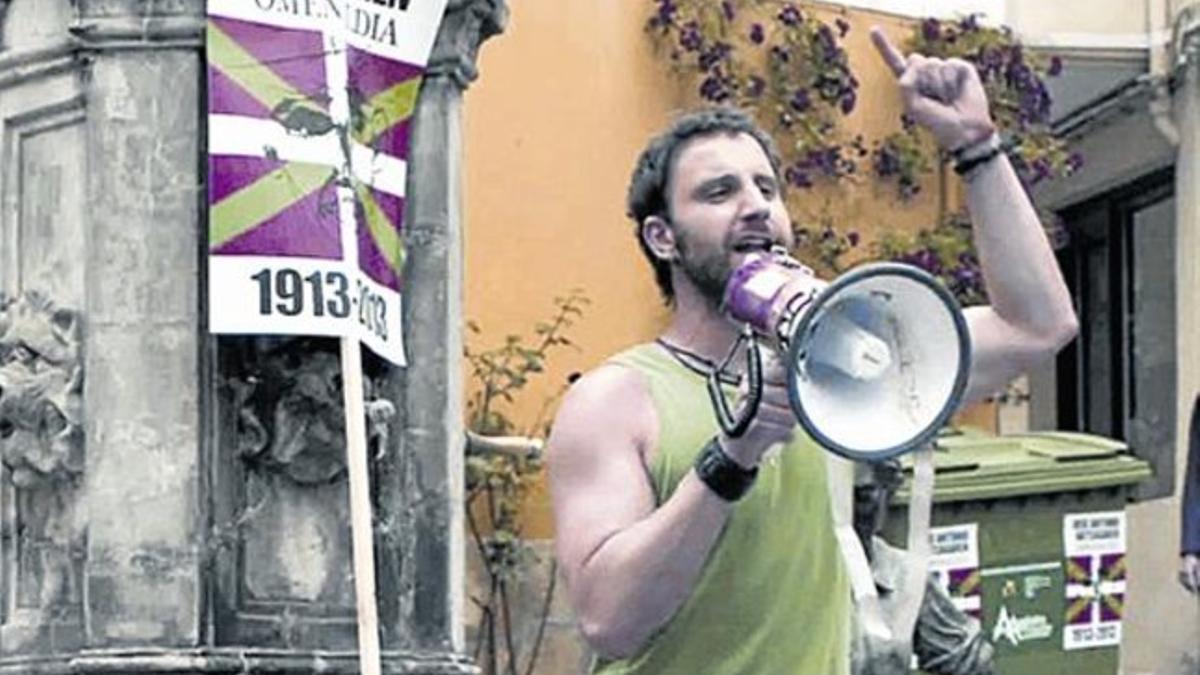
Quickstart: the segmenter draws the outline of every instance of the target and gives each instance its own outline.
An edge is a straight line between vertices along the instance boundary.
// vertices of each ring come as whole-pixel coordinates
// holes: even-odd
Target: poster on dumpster
[[[981,617],[981,594],[978,539],[978,525],[974,523],[930,528],[931,554],[928,567],[935,580],[947,593],[959,610],[977,619]]]
[[[1065,514],[1063,522],[1066,611],[1063,635],[1063,649],[1070,650],[1117,646],[1121,640],[1121,625],[1126,589],[1126,519],[1123,511]]]
[[[209,0],[207,4],[208,151],[208,284],[211,330],[216,333],[298,334],[355,337],[379,355],[402,366],[405,361],[400,322],[404,251],[402,238],[409,128],[421,79],[447,0]]]

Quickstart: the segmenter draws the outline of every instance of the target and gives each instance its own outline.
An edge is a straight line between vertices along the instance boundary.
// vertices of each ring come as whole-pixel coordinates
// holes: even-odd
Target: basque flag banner
[[[300,334],[357,337],[372,350],[396,364],[405,364],[400,318],[404,251],[402,234],[406,187],[409,127],[424,70],[447,0],[209,0],[207,30],[210,326],[214,333]]]
[[[1063,526],[1065,562],[1065,611],[1063,635],[1063,650],[1118,646],[1121,642],[1126,586],[1126,517],[1123,511],[1065,514]]]

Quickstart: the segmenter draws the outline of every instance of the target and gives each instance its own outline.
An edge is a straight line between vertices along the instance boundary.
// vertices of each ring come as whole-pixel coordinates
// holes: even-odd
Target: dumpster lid
[[[1113,439],[1084,433],[1055,431],[996,436],[975,428],[948,428],[936,439],[934,457],[936,478],[934,500],[938,502],[1001,498],[1025,495],[1087,490],[1132,485],[1150,476],[1152,472],[1148,463],[1131,455],[1127,444]],[[902,459],[907,480],[897,493],[895,501],[903,503],[908,501],[913,458],[909,454]]]

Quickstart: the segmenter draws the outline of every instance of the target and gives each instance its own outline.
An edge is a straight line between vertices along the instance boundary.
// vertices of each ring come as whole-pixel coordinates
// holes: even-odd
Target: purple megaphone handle
[[[771,297],[761,297],[750,288],[749,283],[752,278],[769,267],[774,262],[771,255],[759,255],[748,258],[732,273],[727,283],[723,301],[724,308],[729,315],[736,320],[748,323],[756,330],[763,333],[770,333],[769,319],[772,306],[784,283],[771,290]]]

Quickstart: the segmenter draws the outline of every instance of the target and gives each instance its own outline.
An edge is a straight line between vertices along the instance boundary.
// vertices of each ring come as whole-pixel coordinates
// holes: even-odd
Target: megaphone
[[[912,265],[896,263],[867,263],[826,283],[778,246],[770,251],[752,254],[733,272],[726,285],[722,306],[726,316],[742,325],[742,336],[721,364],[708,375],[708,391],[722,430],[732,438],[744,434],[762,398],[760,342],[784,357],[790,406],[799,424],[817,443],[849,459],[876,461],[899,455],[929,443],[961,403],[970,363],[970,342],[965,319],[956,299],[935,277]],[[721,386],[721,376],[742,343],[746,344],[748,392],[739,411],[731,411]]]

